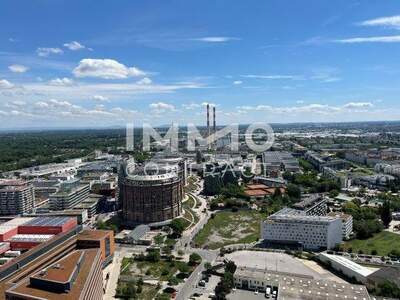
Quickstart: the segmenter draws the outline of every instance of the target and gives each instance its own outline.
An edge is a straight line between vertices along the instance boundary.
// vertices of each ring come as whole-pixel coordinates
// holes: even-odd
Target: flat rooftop
[[[79,251],[75,251],[72,253],[83,253],[83,255],[78,272],[70,290],[64,293],[47,290],[32,286],[30,282],[30,278],[27,278],[16,285],[10,288],[6,292],[7,295],[17,295],[15,296],[27,295],[30,297],[36,297],[37,299],[60,300],[80,299],[81,293],[86,286],[87,280],[92,268],[93,262],[100,253],[100,249],[87,249]],[[71,257],[67,256],[66,258],[59,261],[58,263],[62,263],[67,269],[65,273],[68,273],[65,275],[59,273],[64,273],[64,270],[58,269],[54,269],[49,276],[49,280],[53,279],[60,280],[65,279],[67,274],[72,274],[68,271],[72,269],[77,261],[75,255]],[[42,270],[31,276],[37,278]]]
[[[328,258],[328,259],[337,263],[361,275],[364,277],[366,277],[377,271],[379,269],[368,268],[358,264],[342,256],[329,254],[325,253],[321,253],[318,255]]]
[[[78,265],[84,254],[84,251],[77,250],[66,256],[66,257],[54,264],[34,275],[31,277],[33,278],[45,281],[50,281],[63,283],[71,281],[72,276],[76,270]]]
[[[235,277],[248,278],[259,280],[278,287],[278,299],[291,300],[296,300],[300,299],[305,300],[332,300],[336,299],[369,300],[370,298],[366,287],[362,285],[356,285],[344,283],[339,283],[327,280],[320,280],[314,279],[310,276],[303,276],[286,273],[272,271],[268,271],[260,269],[238,268],[235,273]]]
[[[110,231],[106,230],[85,230],[78,234],[78,240],[98,240],[102,239],[106,237],[110,234]]]

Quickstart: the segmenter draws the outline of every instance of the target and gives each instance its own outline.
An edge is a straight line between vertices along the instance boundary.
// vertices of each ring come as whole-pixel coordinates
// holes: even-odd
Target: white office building
[[[342,223],[341,218],[324,216],[307,216],[304,212],[288,208],[285,208],[268,217],[261,225],[261,238],[268,243],[285,244],[299,244],[305,249],[313,250],[326,249],[331,249],[333,248],[342,242]]]
[[[327,215],[331,217],[336,217],[341,219],[342,223],[342,231],[343,239],[345,240],[349,239],[353,231],[353,217],[350,215],[339,212],[332,212]]]

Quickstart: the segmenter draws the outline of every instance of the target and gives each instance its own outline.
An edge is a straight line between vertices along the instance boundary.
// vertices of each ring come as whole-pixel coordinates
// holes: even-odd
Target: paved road
[[[202,258],[202,263],[198,266],[187,280],[179,290],[176,297],[177,300],[185,300],[189,298],[194,291],[197,284],[200,279],[201,274],[204,270],[204,265],[207,261],[211,263],[215,261],[218,256],[219,252],[218,250],[208,250],[196,248],[191,248],[190,245],[191,242],[195,236],[203,227],[208,221],[210,217],[210,214],[207,210],[204,214],[202,211],[206,208],[207,204],[206,199],[201,196],[200,192],[202,188],[202,181],[200,187],[197,191],[191,194],[202,204],[196,211],[199,215],[199,222],[183,235],[179,242],[177,243],[177,247],[183,247],[186,253],[195,253],[199,254]]]
[[[109,279],[106,285],[106,291],[103,297],[104,300],[108,300],[115,299],[114,297],[116,292],[117,285],[121,267],[122,260],[124,257],[128,257],[135,253],[141,252],[140,249],[124,246],[116,246],[113,262],[108,266],[106,268],[103,273],[109,273]],[[143,251],[145,248],[143,246]]]
[[[115,251],[114,256],[113,262],[110,265],[106,270],[110,275],[109,274],[109,279],[107,283],[106,293],[103,297],[104,300],[108,300],[115,299],[114,297],[116,292],[117,285],[120,272],[121,265],[122,259],[125,255],[125,252]]]

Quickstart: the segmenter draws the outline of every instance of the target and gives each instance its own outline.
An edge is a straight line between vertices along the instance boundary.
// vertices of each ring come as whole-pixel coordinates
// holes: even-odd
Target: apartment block
[[[35,206],[35,199],[34,190],[33,186],[29,183],[25,181],[21,180],[13,180],[5,179],[0,181],[0,215],[17,215],[31,213]]]

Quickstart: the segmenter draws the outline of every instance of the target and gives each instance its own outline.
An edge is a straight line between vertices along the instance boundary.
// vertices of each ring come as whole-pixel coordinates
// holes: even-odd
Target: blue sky
[[[135,1],[33,0],[29,1],[2,0],[0,6],[0,128],[111,126],[133,122],[139,125],[145,122],[156,125],[174,122],[204,124],[204,103],[216,104],[219,123],[335,121],[398,120],[400,111],[400,5],[398,1],[377,0],[359,1],[343,0],[327,1],[323,0],[195,1]]]

